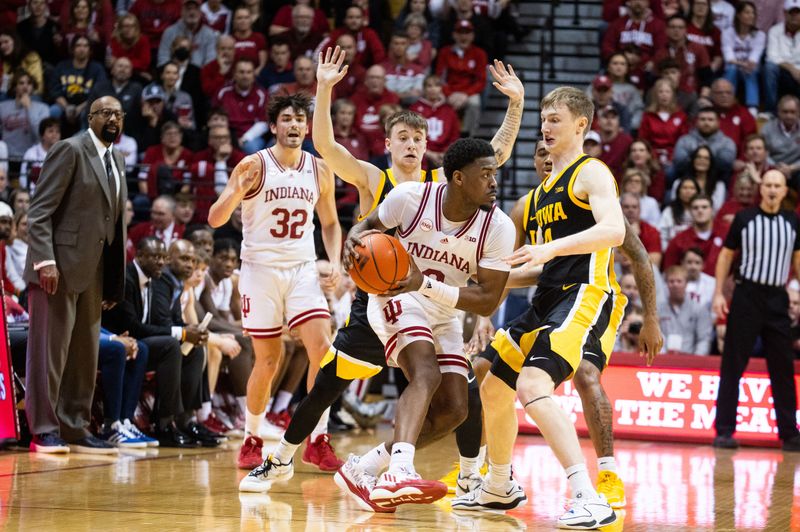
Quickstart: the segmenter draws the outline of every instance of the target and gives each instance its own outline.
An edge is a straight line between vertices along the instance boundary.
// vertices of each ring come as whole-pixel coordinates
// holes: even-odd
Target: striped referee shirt
[[[780,211],[774,214],[767,213],[758,207],[752,207],[737,213],[730,228],[724,246],[732,250],[741,250],[741,261],[738,273],[738,279],[746,280],[761,285],[781,287],[787,283],[791,270],[791,259],[794,252],[800,250],[800,223],[795,213],[791,211]]]

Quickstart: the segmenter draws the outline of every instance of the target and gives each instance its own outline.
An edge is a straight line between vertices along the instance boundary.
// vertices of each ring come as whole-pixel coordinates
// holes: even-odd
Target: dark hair
[[[163,239],[153,235],[149,235],[144,237],[137,243],[136,248],[137,253],[141,251],[146,247],[152,245],[156,245],[159,243],[164,245]]]
[[[697,247],[692,247],[687,249],[682,253],[681,258],[681,263],[685,258],[689,253],[691,253],[697,255],[703,260],[705,260],[705,254],[701,248]]]
[[[392,31],[391,39],[396,37],[398,38],[409,39],[408,35],[405,30],[399,29]]]
[[[683,21],[688,27],[688,23],[687,18],[682,15],[678,13],[677,13],[670,16],[666,19],[665,24],[668,26],[670,22],[676,19]]]
[[[700,192],[692,197],[689,202],[690,207],[694,202],[699,201],[706,201],[713,206],[713,204],[710,196],[702,192]]]
[[[277,119],[280,113],[285,109],[291,107],[295,113],[304,113],[308,119],[310,118],[311,98],[306,93],[298,92],[298,93],[287,95],[273,96],[269,101],[267,111],[269,123],[273,124],[277,123]]]
[[[256,66],[256,62],[253,58],[249,57],[241,56],[243,57],[239,57],[234,60],[233,65],[232,71],[235,72],[236,69],[240,63],[246,62],[250,64],[255,70]]]
[[[215,240],[213,249],[212,256],[216,256],[217,254],[231,250],[235,252],[238,258],[239,252],[239,247],[235,241],[229,238],[221,238]]]
[[[10,86],[9,93],[13,92],[16,97],[16,86],[20,79],[27,77],[30,81],[33,88],[33,92],[37,91],[38,85],[37,80],[27,71],[24,68],[20,67],[15,69],[11,81]]]
[[[685,210],[683,204],[680,199],[680,188],[685,181],[689,181],[693,183],[697,194],[701,191],[700,187],[696,180],[692,177],[687,176],[680,179],[677,187],[675,197],[669,205],[673,215],[674,222],[677,224],[682,220]]]
[[[7,35],[13,40],[13,49],[11,55],[7,57],[3,59],[8,62],[12,68],[12,70],[21,65],[23,59],[28,53],[18,33],[13,29],[4,29],[0,31],[0,35]]]
[[[167,120],[169,121],[164,122],[161,127],[160,130],[160,135],[164,135],[166,131],[173,129],[178,129],[176,130],[181,131],[180,125],[176,122],[171,120]]]
[[[701,27],[699,28],[704,34],[709,35],[713,32],[714,28],[713,16],[713,12],[711,6],[711,1],[709,0],[708,5],[708,11]],[[690,21],[693,15],[695,3],[695,0],[689,0],[689,15],[688,17]]]
[[[752,7],[757,20],[758,10],[756,6],[752,1],[748,0],[741,0],[736,4],[735,9],[735,15],[733,19],[733,25],[734,29],[737,34],[740,32],[740,25],[739,21],[738,16],[747,6]],[[756,34],[758,30],[757,24],[754,23],[750,30],[750,34]],[[709,12],[711,11],[709,8]]]
[[[38,130],[39,132],[39,136],[42,137],[45,133],[47,129],[54,126],[58,127],[60,132],[60,120],[56,118],[51,117],[47,117],[40,122]]]
[[[715,190],[717,182],[719,179],[719,171],[712,151],[708,145],[700,145],[691,153],[690,160],[689,175],[697,181],[695,173],[694,162],[701,150],[707,150],[709,157],[709,168],[705,182],[705,186],[700,189],[702,194],[709,197],[712,196]]]
[[[195,234],[201,231],[208,231],[213,238],[214,230],[210,226],[200,223],[202,224],[194,224],[187,226],[183,237],[188,240],[194,243],[193,238]]]
[[[477,159],[484,157],[495,156],[495,151],[491,144],[486,140],[473,138],[463,138],[456,141],[448,147],[443,158],[443,167],[446,178],[450,181],[455,171],[462,169]]]
[[[707,113],[711,113],[715,114],[719,119],[720,117],[719,111],[714,107],[709,105],[703,107],[699,108],[696,114],[696,117],[699,117],[700,114]]]
[[[88,46],[91,47],[91,42],[87,35],[83,34],[77,34],[69,41],[69,52],[73,52],[78,42],[78,41],[82,39],[86,41]]]

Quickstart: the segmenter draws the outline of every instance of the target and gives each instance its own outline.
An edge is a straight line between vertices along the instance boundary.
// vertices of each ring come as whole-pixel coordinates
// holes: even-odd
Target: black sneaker
[[[66,442],[54,433],[44,433],[33,436],[30,445],[30,451],[40,453],[69,453],[70,449]]]
[[[791,452],[800,452],[800,435],[796,435],[783,441],[782,448],[784,451]]]
[[[179,429],[174,422],[172,422],[164,428],[158,430],[156,436],[161,447],[184,448],[195,448],[199,446],[199,442],[189,435]]]
[[[90,435],[69,444],[72,452],[86,454],[117,454],[118,452],[117,448],[113,445],[92,435]]]
[[[714,438],[712,445],[716,448],[729,449],[738,449],[739,445],[738,441],[731,436],[727,435],[719,435]]]
[[[187,434],[198,442],[204,447],[217,447],[228,439],[224,436],[211,431],[200,423],[192,421],[187,424],[182,430]]]

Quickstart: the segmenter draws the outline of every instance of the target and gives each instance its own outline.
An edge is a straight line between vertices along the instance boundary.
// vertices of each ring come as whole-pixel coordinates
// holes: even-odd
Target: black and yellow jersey
[[[581,170],[589,161],[598,160],[583,154],[559,173],[542,182],[533,194],[533,204],[526,218],[526,230],[532,226],[541,230],[544,243],[575,234],[590,228],[596,224],[590,204],[576,197],[573,191],[574,183]],[[610,247],[588,254],[570,255],[556,257],[545,264],[538,285],[547,287],[567,285],[578,283],[594,285],[608,292],[620,290],[613,271],[613,251]],[[533,240],[535,243],[535,228]]]
[[[524,233],[531,243],[535,245],[538,226],[535,214],[534,199],[537,188],[533,188],[525,197],[522,224]]]
[[[392,189],[398,185],[394,177],[392,167],[382,172],[381,179],[376,190],[373,195],[373,202],[369,210],[358,217],[358,221],[361,221],[374,211]],[[420,177],[419,182],[424,183],[429,181],[434,182],[439,182],[442,172],[437,168],[429,172],[425,170],[420,170]]]

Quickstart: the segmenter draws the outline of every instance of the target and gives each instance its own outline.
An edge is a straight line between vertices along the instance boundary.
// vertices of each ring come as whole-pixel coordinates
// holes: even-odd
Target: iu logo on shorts
[[[241,309],[243,317],[248,317],[248,315],[250,311],[250,299],[247,295],[242,295],[241,298]]]
[[[384,313],[386,321],[392,324],[397,323],[398,319],[402,312],[401,302],[398,300],[390,299],[387,303],[383,308]]]

